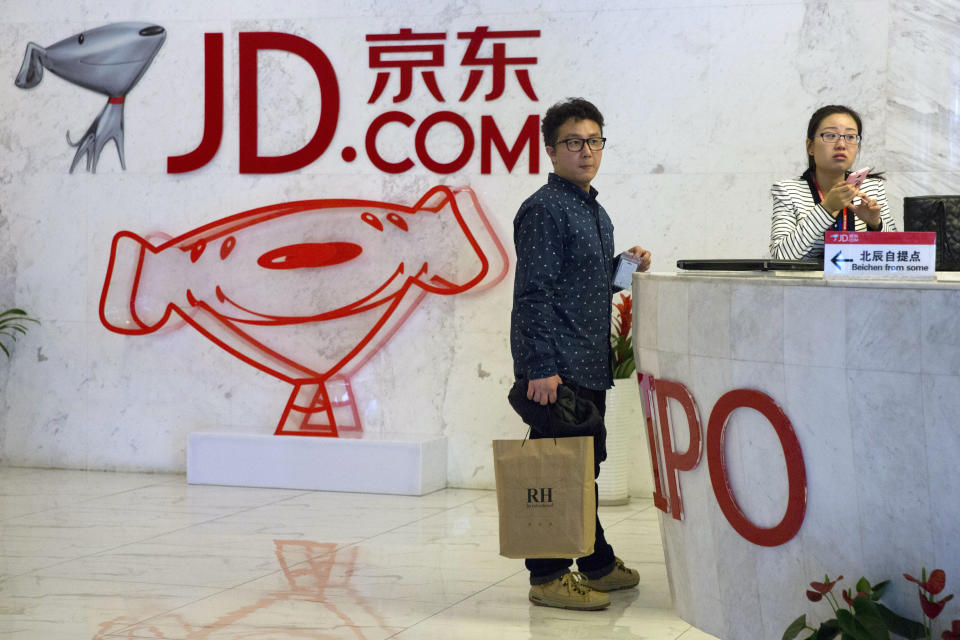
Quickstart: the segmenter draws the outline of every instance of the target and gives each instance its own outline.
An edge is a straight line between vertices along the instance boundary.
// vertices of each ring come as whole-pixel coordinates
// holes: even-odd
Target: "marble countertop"
[[[748,282],[759,285],[792,286],[798,285],[855,288],[905,289],[960,289],[960,272],[938,272],[936,280],[872,278],[846,279],[826,279],[821,271],[733,271],[679,270],[672,272],[634,273],[634,279],[680,280],[703,279],[740,283]]]

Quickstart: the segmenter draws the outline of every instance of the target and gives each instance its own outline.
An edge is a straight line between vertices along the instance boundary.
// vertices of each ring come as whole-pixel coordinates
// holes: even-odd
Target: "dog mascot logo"
[[[78,142],[73,143],[67,132],[67,141],[70,146],[77,147],[70,169],[71,174],[82,157],[86,155],[86,170],[95,173],[101,152],[108,141],[113,140],[117,148],[121,165],[125,170],[123,109],[125,98],[144,74],[165,40],[166,33],[163,27],[146,23],[124,22],[103,26],[72,36],[44,49],[32,42],[27,45],[24,60],[15,82],[16,86],[25,89],[33,88],[41,82],[44,68],[71,83],[105,95],[109,98],[106,105]]]
[[[276,430],[277,435],[335,436],[362,430],[350,379],[394,334],[427,294],[447,296],[484,291],[502,281],[508,271],[508,256],[471,189],[436,186],[411,206],[364,200],[308,200],[266,206],[215,221],[174,238],[162,233],[144,237],[125,230],[115,234],[100,303],[100,322],[111,331],[129,335],[143,335],[188,324],[223,349],[250,365],[294,386]],[[435,337],[423,334],[415,338],[429,341]]]

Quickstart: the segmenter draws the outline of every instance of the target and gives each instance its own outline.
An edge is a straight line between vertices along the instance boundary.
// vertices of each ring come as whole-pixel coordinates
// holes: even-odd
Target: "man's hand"
[[[557,388],[563,382],[558,374],[547,378],[532,379],[528,381],[527,398],[544,406],[550,403],[555,403],[557,399]]]
[[[627,252],[640,260],[640,265],[638,269],[639,271],[644,272],[648,270],[651,264],[651,253],[639,246],[635,246],[627,250]]]

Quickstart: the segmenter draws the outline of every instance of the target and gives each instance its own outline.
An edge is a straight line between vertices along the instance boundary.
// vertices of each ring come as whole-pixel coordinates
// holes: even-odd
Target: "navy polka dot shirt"
[[[514,220],[514,238],[517,260],[511,323],[511,344],[515,376],[534,379],[559,375],[562,379],[590,389],[603,390],[612,387],[610,331],[612,301],[613,241],[613,224],[596,198],[598,192],[592,186],[588,192],[551,172],[547,183],[522,204]]]

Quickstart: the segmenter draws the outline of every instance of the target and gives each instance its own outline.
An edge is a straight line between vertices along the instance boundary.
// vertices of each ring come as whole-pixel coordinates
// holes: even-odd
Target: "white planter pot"
[[[605,423],[607,434],[606,445],[608,458],[601,465],[601,470],[597,480],[599,505],[621,505],[629,502],[630,492],[630,468],[636,444],[644,425],[640,395],[635,375],[629,378],[614,380],[614,387],[607,391]],[[639,461],[649,468],[649,463],[644,459]],[[646,443],[646,438],[642,437],[642,442]]]

